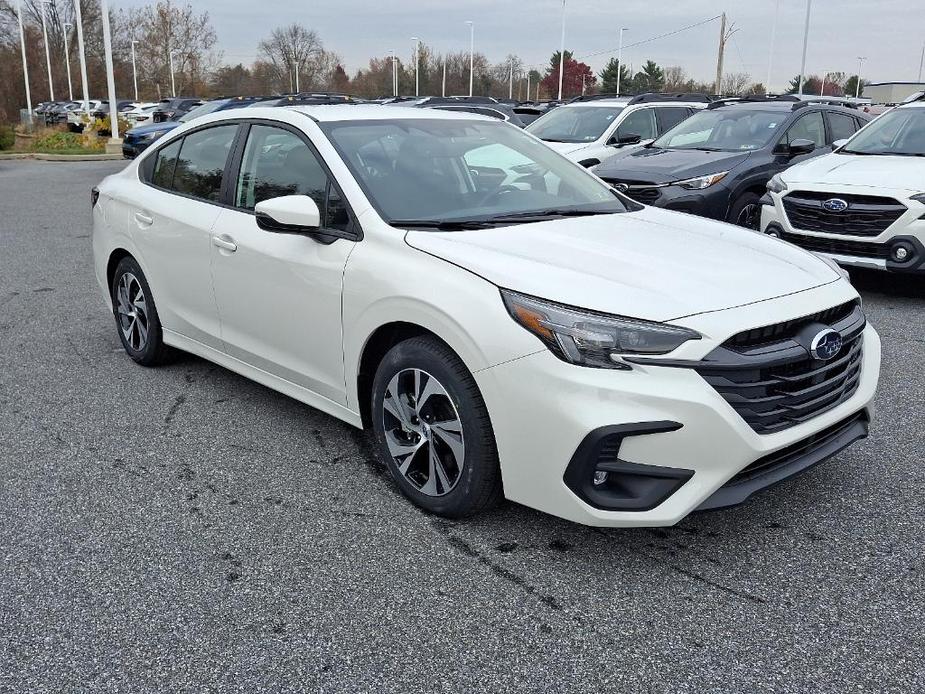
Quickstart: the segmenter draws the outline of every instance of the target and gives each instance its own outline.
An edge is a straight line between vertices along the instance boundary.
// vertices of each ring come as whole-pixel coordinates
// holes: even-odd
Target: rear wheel
[[[761,207],[759,203],[760,197],[757,193],[747,192],[740,196],[731,207],[728,219],[728,221],[734,224],[757,231],[760,227]]]
[[[403,493],[417,505],[435,514],[456,518],[471,515],[495,505],[501,498],[500,474],[494,438],[488,413],[474,379],[456,354],[434,337],[416,337],[397,344],[387,354],[377,369],[372,392],[372,418],[378,451]]]
[[[113,276],[111,289],[113,312],[121,342],[127,354],[136,362],[145,366],[153,366],[163,363],[169,356],[169,348],[163,343],[161,326],[153,297],[143,272],[135,259],[128,256],[120,261]]]

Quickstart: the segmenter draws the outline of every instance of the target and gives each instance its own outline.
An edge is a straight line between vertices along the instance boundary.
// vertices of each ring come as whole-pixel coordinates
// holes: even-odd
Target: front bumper
[[[854,267],[902,273],[925,274],[925,215],[919,216],[921,210],[910,210],[876,237],[866,237],[806,231],[793,226],[784,210],[782,201],[783,195],[767,193],[762,199],[760,231],[770,233],[805,249],[833,259],[842,266]],[[910,254],[908,258],[900,263],[892,254],[897,246],[903,246]],[[832,192],[833,197],[837,197],[837,192]]]
[[[677,185],[632,187],[625,193],[631,198],[641,203],[670,210],[688,213],[725,222],[730,204],[730,190],[721,184],[716,184],[708,188],[700,191],[688,190]]]
[[[490,412],[501,463],[505,496],[514,501],[581,524],[612,527],[673,525],[695,510],[737,503],[763,487],[780,480],[779,476],[737,491],[741,498],[723,497],[721,489],[752,464],[807,441],[856,415],[868,419],[879,376],[880,340],[872,326],[864,328],[864,354],[858,388],[850,399],[810,420],[776,433],[761,435],[752,430],[720,394],[692,369],[637,364],[629,371],[593,369],[566,364],[545,350],[474,374]],[[619,445],[619,461],[641,466],[657,466],[680,482],[653,507],[629,511],[608,511],[569,485],[566,471],[588,436],[599,430],[623,426],[630,432]],[[736,332],[728,319],[756,315],[753,307],[686,318],[683,325],[698,330],[706,339],[690,343],[682,357],[698,359]],[[759,320],[763,322],[807,314],[806,296],[796,295],[767,302]],[[808,292],[812,296],[827,296],[831,306],[851,298],[838,283]],[[819,458],[776,467],[790,476],[840,449],[836,443],[828,452],[808,451]],[[633,430],[641,425],[654,425],[654,430],[634,435]],[[840,441],[846,445],[857,438],[857,429]]]

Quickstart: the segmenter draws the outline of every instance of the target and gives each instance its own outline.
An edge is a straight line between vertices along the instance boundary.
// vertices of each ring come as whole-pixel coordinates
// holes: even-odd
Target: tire
[[[730,209],[729,215],[727,221],[738,226],[758,231],[760,227],[760,206],[759,204],[760,196],[753,192],[747,192],[738,197]]]
[[[372,385],[371,409],[377,449],[400,489],[413,503],[431,513],[450,518],[460,518],[476,514],[496,505],[503,497],[497,451],[488,411],[472,375],[459,358],[449,347],[434,337],[412,337],[392,347],[378,366]]]
[[[167,361],[170,355],[170,348],[163,343],[162,330],[153,296],[143,272],[135,259],[127,255],[118,264],[112,279],[111,293],[114,319],[122,345],[129,357],[139,364],[147,367],[156,366]]]

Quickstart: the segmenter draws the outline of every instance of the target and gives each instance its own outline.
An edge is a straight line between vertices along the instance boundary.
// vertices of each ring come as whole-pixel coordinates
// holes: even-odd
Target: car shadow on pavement
[[[925,275],[902,274],[856,268],[849,270],[851,282],[859,292],[873,292],[890,296],[914,298],[925,298]]]

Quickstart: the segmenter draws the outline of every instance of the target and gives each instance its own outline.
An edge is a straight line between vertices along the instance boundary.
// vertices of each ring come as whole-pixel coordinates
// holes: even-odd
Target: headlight
[[[701,338],[695,331],[676,326],[592,312],[553,303],[502,289],[502,296],[509,313],[516,322],[535,335],[559,358],[573,364],[599,368],[624,369],[629,368],[618,359],[621,354],[666,354],[689,340]]]
[[[144,135],[144,139],[149,140],[154,140],[160,137],[166,133],[166,131],[153,131],[155,132],[150,132]]]
[[[924,204],[925,204],[925,192],[911,196],[910,199]]]
[[[724,178],[729,173],[725,171],[704,176],[687,179],[674,182],[670,185],[677,185],[689,190],[701,190],[710,187]]]
[[[781,193],[787,190],[787,184],[783,180],[779,174],[775,174],[769,181],[766,186],[768,191],[772,193]]]

